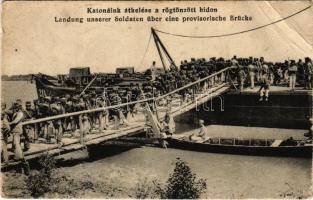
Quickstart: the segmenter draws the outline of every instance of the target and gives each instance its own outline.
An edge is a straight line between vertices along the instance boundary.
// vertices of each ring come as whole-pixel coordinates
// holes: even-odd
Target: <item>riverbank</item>
[[[202,198],[306,198],[312,196],[311,179],[311,170],[312,164],[310,159],[288,158],[280,158],[245,156],[204,153],[178,150],[172,149],[164,149],[148,147],[142,147],[133,149],[95,160],[82,162],[72,166],[65,166],[57,168],[54,175],[62,180],[58,184],[58,191],[47,193],[45,197],[54,198],[64,198],[68,197],[77,198],[135,198],[136,185],[145,181],[147,186],[155,180],[162,184],[165,183],[170,173],[173,172],[175,159],[179,157],[183,160],[187,161],[192,170],[196,173],[199,178],[205,178],[208,186],[208,188]],[[24,182],[26,176],[10,172],[2,173],[3,181],[3,197],[25,198],[30,197]]]

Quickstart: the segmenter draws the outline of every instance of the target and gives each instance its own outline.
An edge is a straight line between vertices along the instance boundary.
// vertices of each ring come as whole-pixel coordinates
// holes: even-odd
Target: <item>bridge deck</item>
[[[108,129],[100,132],[95,130],[85,136],[84,143],[81,143],[80,135],[79,130],[71,134],[65,133],[62,139],[63,146],[59,148],[58,144],[49,144],[45,141],[39,140],[34,143],[30,143],[30,149],[24,153],[25,160],[35,159],[48,152],[51,155],[59,155],[74,151],[80,149],[84,148],[87,146],[92,145],[126,136],[130,136],[139,132],[143,132],[145,127],[145,118],[143,112],[138,112],[135,117],[131,119],[130,124],[131,125],[119,127],[117,130],[113,130],[113,123],[111,122]],[[196,108],[196,106],[216,97],[229,90],[228,84],[222,83],[208,90],[204,93],[198,94],[195,95],[195,99],[183,103],[179,97],[172,101],[172,106],[171,112],[174,117],[179,115],[192,109]],[[2,163],[1,168],[5,168],[9,166],[15,165],[21,162],[21,160],[13,160],[14,155],[13,152],[9,152],[9,164]],[[165,111],[169,105],[167,105],[158,107],[159,112],[161,119],[165,117]],[[11,149],[12,145],[8,144],[8,149]],[[179,101],[179,104],[176,103]]]

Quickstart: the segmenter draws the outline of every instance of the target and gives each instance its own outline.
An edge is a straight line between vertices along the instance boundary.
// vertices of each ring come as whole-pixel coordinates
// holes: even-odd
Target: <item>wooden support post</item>
[[[85,133],[83,132],[85,132],[84,127],[83,118],[82,120],[83,116],[81,115],[79,115],[79,119],[80,133],[80,143],[83,144],[84,144],[85,140],[84,142]]]
[[[100,112],[98,116],[99,124],[99,130],[102,131],[103,131],[104,127],[103,112]]]
[[[38,139],[39,131],[39,125],[40,124],[36,123],[34,125],[34,140],[37,140]]]

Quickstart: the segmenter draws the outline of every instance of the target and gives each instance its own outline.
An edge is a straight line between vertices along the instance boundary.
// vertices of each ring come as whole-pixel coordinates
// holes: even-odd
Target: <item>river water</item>
[[[245,156],[195,152],[172,149],[164,149],[149,147],[142,147],[140,148],[135,148],[95,160],[81,163],[71,166],[64,166],[59,168],[58,172],[72,177],[75,179],[87,179],[94,182],[108,180],[122,188],[128,188],[128,191],[144,178],[150,181],[155,179],[164,184],[174,167],[173,164],[178,157],[188,163],[192,170],[198,177],[205,178],[208,186],[206,193],[201,197],[206,198],[281,198],[286,197],[288,198],[307,197],[311,196],[312,166],[311,159]],[[21,98],[24,100],[32,100],[36,95],[34,85],[24,82],[2,82],[2,100],[9,103],[16,98]],[[269,129],[253,129],[262,131],[253,131],[261,137],[266,131],[269,136],[285,137],[289,134],[301,137],[303,131],[299,130]],[[248,127],[244,127],[222,126],[214,125],[210,128],[217,134],[221,129],[224,134],[231,133],[236,129],[244,135],[251,132]],[[100,191],[95,191],[83,194],[78,197],[103,197],[128,198],[127,194],[117,190],[110,196]],[[186,130],[191,129],[191,125],[185,124],[177,128]],[[10,177],[4,180],[10,181]]]

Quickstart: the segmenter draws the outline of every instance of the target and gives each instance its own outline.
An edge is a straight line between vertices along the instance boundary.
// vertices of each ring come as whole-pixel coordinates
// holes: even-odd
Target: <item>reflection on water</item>
[[[217,154],[170,149],[163,149],[147,147],[137,148],[95,161],[80,164],[68,167],[62,167],[58,170],[62,172],[84,177],[86,176],[92,181],[109,176],[115,180],[119,180],[122,184],[134,186],[141,177],[156,178],[163,182],[167,179],[169,174],[174,169],[172,164],[178,156],[188,162],[192,169],[199,177],[206,178],[208,186],[208,190],[204,197],[213,198],[279,198],[281,194],[285,194],[291,191],[302,196],[308,196],[311,184],[311,166],[312,164],[310,159],[291,158],[263,157]],[[17,98],[21,98],[25,101],[34,99],[36,95],[34,86],[25,82],[2,82],[2,100],[8,103]],[[228,126],[219,126],[215,125],[208,128],[212,134],[227,135],[240,132],[244,135],[249,136],[251,132],[251,128]],[[284,137],[289,134],[297,134],[302,136],[303,130],[297,130],[297,133],[292,130],[276,129],[260,129],[254,128],[254,132],[260,137],[265,135],[270,136]],[[195,127],[187,124],[177,126],[178,132],[187,131],[193,131]]]

